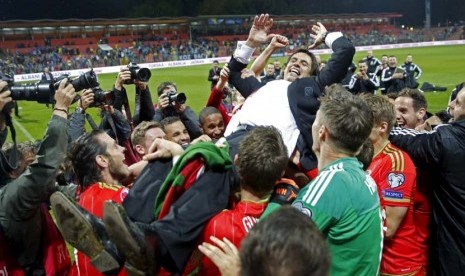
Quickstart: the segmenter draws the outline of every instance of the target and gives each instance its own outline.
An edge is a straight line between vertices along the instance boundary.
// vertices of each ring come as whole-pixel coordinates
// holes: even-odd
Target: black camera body
[[[129,70],[131,74],[131,79],[125,81],[125,84],[134,84],[134,81],[137,80],[143,82],[148,82],[151,76],[151,71],[147,68],[140,68],[136,63],[130,62],[127,67]]]
[[[86,72],[82,74],[78,77],[72,80],[68,79],[68,83],[72,85],[74,88],[76,92],[80,91],[84,89],[88,89],[99,86],[99,84],[97,76],[93,70],[92,68],[91,70]],[[58,89],[60,83],[64,78],[68,78],[70,76],[66,74],[59,76],[54,84],[55,91],[57,89]]]
[[[63,75],[59,77],[55,83],[45,82],[40,81],[34,84],[14,84],[14,78],[8,75],[2,75],[0,79],[7,82],[8,86],[3,89],[0,93],[5,90],[10,90],[12,99],[18,101],[35,101],[39,103],[54,103],[54,98],[55,92],[58,88],[60,83],[63,79],[68,77],[68,75]],[[83,89],[95,87],[99,85],[96,74],[91,70],[68,82],[68,83],[72,84],[76,91],[79,91]]]
[[[186,93],[179,92],[181,93],[178,93],[174,91],[169,91],[166,95],[167,99],[168,97],[169,103],[170,105],[174,105],[176,103],[180,104],[184,104],[185,103],[187,98],[185,94]]]
[[[113,91],[104,91],[99,87],[93,87],[92,90],[94,94],[94,100],[90,107],[99,107],[103,105],[113,105],[115,98]]]
[[[52,103],[55,90],[52,83],[46,82],[39,82],[32,84],[14,84],[14,78],[8,75],[2,75],[0,80],[7,82],[8,86],[3,89],[0,93],[9,89],[11,93],[11,98],[16,101],[20,101],[24,100],[31,101],[35,101],[39,103]]]

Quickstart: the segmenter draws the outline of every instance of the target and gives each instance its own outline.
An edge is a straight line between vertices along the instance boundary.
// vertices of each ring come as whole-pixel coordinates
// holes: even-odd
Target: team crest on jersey
[[[394,173],[392,172],[388,174],[387,179],[390,187],[392,188],[396,188],[404,184],[405,180],[405,175],[402,173]]]
[[[305,87],[304,91],[305,95],[305,96],[310,97],[308,96],[313,96],[314,92],[313,87]]]
[[[304,206],[302,202],[294,202],[292,205],[293,207],[297,209],[310,218],[312,218],[312,211]]]
[[[127,188],[123,188],[125,189],[122,189],[120,193],[120,197],[121,201],[123,201],[127,195],[129,191]]]

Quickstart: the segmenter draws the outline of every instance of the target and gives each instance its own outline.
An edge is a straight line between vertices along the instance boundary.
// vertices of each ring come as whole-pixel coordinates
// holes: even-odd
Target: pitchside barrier
[[[141,67],[152,69],[191,66],[195,65],[212,64],[214,60],[216,60],[221,63],[229,62],[230,56],[226,57],[222,57],[202,59],[183,60],[149,63],[137,64]],[[465,40],[453,40],[449,41],[444,41],[424,42],[412,43],[392,44],[384,45],[362,46],[355,47],[357,51],[376,50],[421,47],[436,46],[453,45],[465,45]],[[41,79],[42,73],[33,73],[31,74],[23,74],[14,76],[15,81],[19,82],[32,81],[36,81]],[[55,71],[51,72],[55,78],[67,73],[72,78],[88,71],[90,69],[79,69],[77,70]],[[97,74],[116,73],[120,71],[121,66],[113,66],[109,67],[103,67],[93,68],[94,72]],[[332,52],[330,49],[319,49],[317,50],[312,50],[313,53],[318,54],[328,54]]]

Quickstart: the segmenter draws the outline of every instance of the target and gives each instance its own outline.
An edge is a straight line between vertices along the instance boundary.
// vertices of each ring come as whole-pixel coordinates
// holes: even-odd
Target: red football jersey
[[[99,218],[103,218],[103,206],[105,201],[112,200],[120,205],[128,193],[128,189],[126,187],[118,185],[112,185],[100,182],[92,184],[88,187],[80,194],[78,203],[86,210]],[[82,275],[99,276],[104,275],[93,267],[88,257],[79,251],[75,250],[75,263],[72,268],[70,274],[71,276],[78,275]],[[127,274],[124,268],[117,274],[120,276],[127,275]]]
[[[267,206],[268,201],[260,202],[241,201],[231,210],[225,210],[213,217],[208,223],[204,231],[203,236],[200,241],[200,245],[204,241],[211,243],[210,237],[214,236],[221,240],[225,237],[232,242],[236,247],[240,249],[240,244],[242,240],[257,222]],[[221,275],[216,265],[196,249],[193,254],[184,274],[191,272],[192,266],[196,266],[201,259],[201,263],[200,270],[198,275]]]
[[[408,210],[402,222],[396,232],[393,238],[384,241],[383,255],[381,262],[381,272],[389,274],[404,274],[418,270],[422,263],[422,256],[413,219],[413,199],[416,186],[416,169],[408,154],[389,143],[374,157],[368,169],[370,174],[377,184],[383,209],[387,206],[400,207],[408,207]]]

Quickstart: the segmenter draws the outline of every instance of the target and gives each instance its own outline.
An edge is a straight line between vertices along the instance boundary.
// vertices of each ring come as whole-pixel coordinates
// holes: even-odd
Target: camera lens
[[[137,75],[137,79],[143,82],[148,82],[151,76],[151,71],[147,68],[140,68],[136,74]]]

